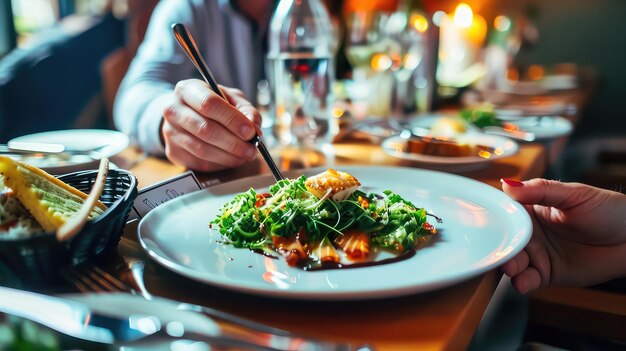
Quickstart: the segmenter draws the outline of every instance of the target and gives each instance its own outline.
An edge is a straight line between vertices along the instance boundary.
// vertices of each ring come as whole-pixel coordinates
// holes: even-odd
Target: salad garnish
[[[366,193],[358,189],[360,184],[356,178],[348,173],[330,169],[322,173],[308,178],[304,176],[294,179],[284,179],[271,186],[268,193],[258,193],[254,188],[239,194],[219,209],[217,217],[211,221],[210,227],[218,229],[224,239],[224,243],[240,248],[247,248],[270,256],[283,255],[290,266],[297,266],[304,269],[335,268],[361,263],[368,259],[373,247],[391,251],[399,255],[416,250],[421,245],[437,233],[435,226],[428,222],[426,209],[416,206],[390,190],[385,190],[382,194]]]

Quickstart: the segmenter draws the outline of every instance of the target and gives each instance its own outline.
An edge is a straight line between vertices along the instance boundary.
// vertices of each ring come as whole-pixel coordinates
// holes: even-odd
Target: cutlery
[[[535,141],[536,137],[535,133],[524,131],[517,128],[511,128],[507,126],[503,127],[499,126],[487,126],[482,128],[482,130],[485,134],[498,135],[508,137],[519,140],[530,142]]]
[[[203,342],[212,345],[237,349],[277,350],[271,347],[265,347],[254,342],[225,335],[219,328],[203,328],[202,332],[197,331],[181,322],[177,321],[171,321],[166,323],[157,316],[147,313],[130,313],[124,316],[117,316],[113,313],[105,313],[97,311],[88,304],[63,298],[55,297],[0,286],[0,311],[36,322],[64,334],[83,340],[121,346],[130,346],[140,342],[157,341],[190,340]]]
[[[502,126],[486,126],[481,128],[472,123],[466,123],[468,130],[475,133],[482,133],[490,135],[495,135],[507,137],[512,139],[524,141],[529,142],[535,141],[536,137],[535,133],[522,130],[520,127],[512,123],[505,122],[501,122]]]
[[[142,287],[140,292],[132,290],[124,283],[96,266],[89,264],[83,264],[76,267],[67,267],[62,273],[63,277],[86,294],[76,297],[82,301],[94,295],[87,292],[95,292],[100,298],[109,301],[108,306],[113,305],[125,296],[129,299],[133,299],[134,304],[149,306],[151,302],[157,307],[167,301],[168,305],[168,313],[193,313],[199,316],[205,316],[212,320],[219,320],[242,331],[234,335],[256,341],[260,346],[284,350],[335,351],[350,351],[354,350],[365,351],[374,350],[370,346],[364,345],[357,346],[344,343],[338,343],[317,339],[317,340],[299,336],[287,331],[262,324],[215,309],[207,307],[153,296],[146,291],[143,282],[143,272],[140,273],[141,277],[136,277],[133,272],[133,279],[140,279],[134,283]]]
[[[172,30],[176,39],[183,50],[187,55],[210,87],[215,93],[226,101],[228,101],[221,91],[208,66],[200,53],[195,41],[184,25],[179,23],[172,24]],[[273,160],[268,150],[257,133],[249,142],[255,145],[266,162],[276,181],[284,180],[284,177]]]

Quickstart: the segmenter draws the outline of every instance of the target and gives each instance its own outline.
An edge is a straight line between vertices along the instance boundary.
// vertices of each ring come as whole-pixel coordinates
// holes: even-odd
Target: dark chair
[[[106,121],[102,108],[94,108],[90,105],[99,104],[101,87],[100,66],[101,60],[113,50],[123,45],[123,36],[124,22],[109,14],[102,17],[80,22],[79,28],[68,30],[66,26],[60,25],[45,31],[34,46],[24,49],[16,49],[0,61],[0,142],[5,142],[14,137],[37,132],[72,128],[78,126],[78,120],[85,109],[89,108],[91,125],[82,127],[102,127],[96,123],[102,120]]]

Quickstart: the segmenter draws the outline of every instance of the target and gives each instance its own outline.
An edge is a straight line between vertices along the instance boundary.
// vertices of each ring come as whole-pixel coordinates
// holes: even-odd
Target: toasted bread
[[[54,232],[71,216],[78,210],[87,197],[86,194],[65,183],[36,167],[0,155],[0,173],[4,178],[5,185],[13,190],[20,201],[33,216],[45,231]],[[107,207],[99,200],[91,213],[89,218],[93,218],[104,212]]]

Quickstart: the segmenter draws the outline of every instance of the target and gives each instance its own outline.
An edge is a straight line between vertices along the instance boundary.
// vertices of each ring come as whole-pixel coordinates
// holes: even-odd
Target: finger
[[[226,152],[212,145],[205,143],[194,136],[184,131],[177,130],[173,127],[169,126],[168,128],[164,128],[164,133],[166,144],[166,156],[172,161],[178,164],[197,169],[196,165],[188,162],[193,161],[184,154],[190,154],[197,160],[201,161],[200,164],[209,162],[223,166],[222,168],[239,166],[245,162],[245,159],[240,158]]]
[[[202,172],[212,172],[222,170],[230,167],[226,166],[201,159],[193,155],[185,150],[179,149],[175,151],[175,155],[169,156],[167,158],[175,164],[181,165],[194,170]]]
[[[179,99],[201,115],[209,119],[216,121],[241,139],[246,141],[251,139],[255,135],[256,127],[246,116],[235,107],[212,91],[205,82],[195,79],[180,81],[175,88],[175,94]]]
[[[219,85],[219,86],[221,90],[226,96],[226,97],[230,103],[234,105],[233,101],[232,100],[235,96],[241,98],[245,99],[245,95],[242,90],[221,85]]]
[[[518,292],[522,294],[526,294],[535,290],[539,288],[542,284],[541,276],[537,270],[533,267],[529,267],[529,268],[523,271],[511,279],[513,286]]]
[[[507,179],[502,179],[502,189],[513,199],[523,204],[535,204],[559,208],[566,203],[568,207],[576,206],[587,200],[591,195],[588,187],[585,187],[578,183],[562,183],[557,181],[538,178],[516,184],[516,181],[512,181]]]
[[[527,268],[529,264],[529,260],[528,253],[524,250],[523,250],[512,259],[505,263],[501,268],[504,273],[505,274],[510,277],[514,277],[515,276]]]
[[[262,122],[262,116],[258,111],[246,98],[244,94],[241,90],[221,86],[222,91],[224,92],[229,102],[245,115],[248,119],[252,121],[257,127],[257,134],[260,135],[262,134],[260,127]]]
[[[539,273],[541,282],[546,285],[550,284],[551,278],[551,267],[552,263],[551,261],[552,257],[550,257],[545,244],[540,243],[538,240],[531,240],[525,249],[528,255],[529,261],[528,265],[533,268]]]
[[[174,104],[168,107],[164,113],[165,118],[176,130],[185,131],[189,134],[194,136],[202,141],[203,143],[213,145],[236,157],[252,160],[256,158],[257,152],[255,147],[248,142],[240,139],[220,124],[212,120],[202,116],[188,106],[180,104]],[[198,156],[204,155],[208,150],[199,150],[195,154]]]

